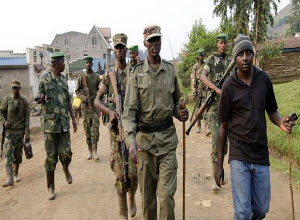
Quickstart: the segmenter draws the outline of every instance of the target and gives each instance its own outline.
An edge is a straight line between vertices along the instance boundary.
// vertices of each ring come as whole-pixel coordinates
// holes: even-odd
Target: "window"
[[[92,45],[97,45],[97,39],[94,35],[92,38]]]
[[[103,59],[106,59],[106,54],[103,54]]]
[[[68,39],[65,39],[64,41],[65,45],[68,45]]]
[[[88,56],[88,54],[84,54],[83,56],[86,57],[84,56]]]

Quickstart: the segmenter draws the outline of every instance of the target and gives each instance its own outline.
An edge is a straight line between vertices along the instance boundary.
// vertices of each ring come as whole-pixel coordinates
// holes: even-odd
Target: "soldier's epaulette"
[[[136,64],[131,71],[132,72],[134,72],[136,68],[142,65],[143,63],[144,65],[144,61],[140,61],[140,63]]]
[[[163,62],[167,64],[169,64],[173,66],[175,69],[175,66],[170,62],[164,59],[162,59]]]

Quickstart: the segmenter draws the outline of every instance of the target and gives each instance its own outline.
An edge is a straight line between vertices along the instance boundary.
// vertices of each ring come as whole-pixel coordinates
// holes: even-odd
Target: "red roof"
[[[111,29],[108,27],[97,27],[99,31],[102,35],[104,38],[111,38]]]
[[[264,47],[264,44],[274,44],[278,43],[276,44],[284,43],[284,49],[289,49],[300,48],[300,37],[293,37],[285,38],[281,37],[279,38],[275,38],[267,40],[265,40],[267,41],[263,44],[259,44],[257,47],[257,51],[261,51]]]

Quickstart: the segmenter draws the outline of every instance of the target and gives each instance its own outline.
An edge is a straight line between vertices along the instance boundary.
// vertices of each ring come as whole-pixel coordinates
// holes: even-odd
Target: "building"
[[[70,61],[74,61],[85,56],[91,56],[95,58],[104,59],[109,63],[111,59],[111,53],[112,49],[110,45],[111,39],[111,29],[109,28],[97,27],[94,25],[89,33],[85,34],[86,33],[77,32],[73,31],[61,34],[57,34],[51,44],[51,45],[61,49],[66,55]]]
[[[272,58],[271,60],[267,60],[263,63],[260,63],[258,66],[264,70],[269,76],[273,83],[279,83],[292,81],[296,79],[300,79],[300,61],[299,63],[300,57],[300,33],[297,33],[294,37],[284,38],[274,38],[266,41],[264,45],[259,45],[256,47],[258,52],[263,50],[265,44],[279,44],[277,45],[283,44],[282,55],[277,58]]]

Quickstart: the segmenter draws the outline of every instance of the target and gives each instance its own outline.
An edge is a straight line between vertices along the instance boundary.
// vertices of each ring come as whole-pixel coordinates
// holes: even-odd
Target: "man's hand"
[[[38,104],[42,104],[40,103],[44,102],[45,96],[41,94],[41,96],[40,94],[37,98],[36,96],[36,99],[39,98],[37,101]]]
[[[291,133],[292,132],[292,128],[295,124],[295,122],[290,121],[290,120],[289,116],[285,116],[282,120],[281,125],[280,123],[280,128],[284,131],[288,133]]]
[[[75,134],[77,131],[77,125],[75,117],[74,119],[72,119],[73,130]]]
[[[221,182],[225,181],[224,180],[224,172],[223,165],[217,165],[215,177],[212,178],[215,178],[215,181],[217,185],[221,188]]]
[[[5,128],[10,128],[11,127],[11,123],[7,121],[6,120],[4,124]]]
[[[137,144],[136,143],[132,143],[131,145],[130,143],[129,150],[129,155],[131,160],[135,165],[139,163],[138,158],[138,154],[137,152],[141,150],[139,149]]]
[[[220,97],[221,93],[221,88],[220,90],[217,86],[215,90],[215,91]]]
[[[188,109],[184,108],[186,109],[179,110],[180,120],[181,121],[187,121],[189,117],[189,113]]]
[[[115,111],[111,110],[109,112],[109,120],[111,124],[116,124],[118,122],[119,116]]]

